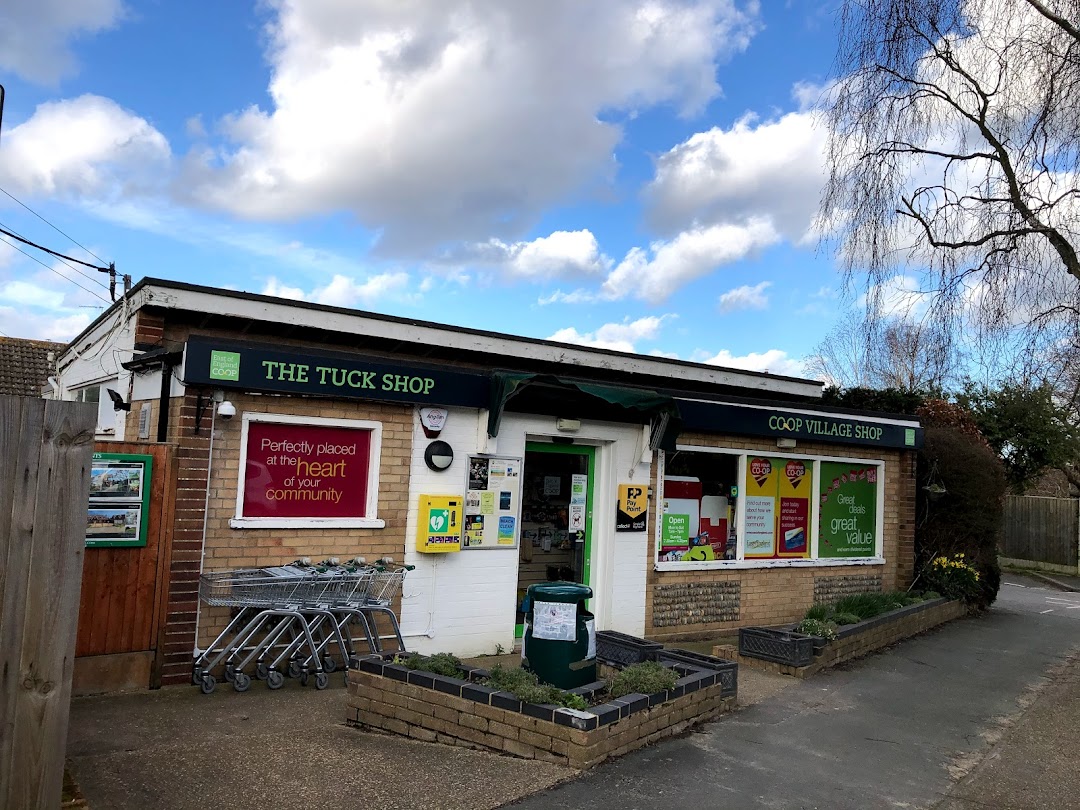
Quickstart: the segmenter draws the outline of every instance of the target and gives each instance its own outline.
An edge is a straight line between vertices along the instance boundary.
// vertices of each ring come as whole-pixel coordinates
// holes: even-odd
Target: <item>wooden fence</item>
[[[1002,556],[1011,560],[1028,561],[1056,568],[1077,570],[1080,550],[1080,503],[1077,499],[1029,496],[1008,496],[1005,503],[1004,516],[1004,527],[1001,552]]]
[[[79,602],[96,410],[95,405],[0,395],[0,807],[15,810],[54,810],[60,805]]]

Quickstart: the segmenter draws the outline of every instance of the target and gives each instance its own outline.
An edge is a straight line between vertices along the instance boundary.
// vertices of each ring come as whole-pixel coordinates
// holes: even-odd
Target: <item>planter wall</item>
[[[740,655],[737,648],[721,645],[713,649],[714,656],[736,661],[745,666],[805,678],[825,668],[860,657],[968,614],[968,608],[961,602],[938,599],[899,609],[860,623],[839,628],[837,639],[827,644],[808,666],[796,666]]]
[[[684,731],[735,707],[732,679],[719,672],[688,664],[673,663],[681,675],[674,689],[655,695],[631,694],[583,712],[546,705],[523,704],[509,693],[498,692],[473,682],[409,670],[376,658],[362,659],[360,669],[349,671],[346,723],[355,726],[373,728],[431,742],[489,749],[524,758],[540,759],[584,770],[605,760]]]

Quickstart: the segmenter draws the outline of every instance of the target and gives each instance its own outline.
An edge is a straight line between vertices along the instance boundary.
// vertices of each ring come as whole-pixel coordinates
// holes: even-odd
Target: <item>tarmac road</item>
[[[815,677],[681,739],[644,749],[554,790],[525,799],[514,807],[525,809],[580,807],[619,810],[686,808],[869,810],[873,808],[938,808],[942,810],[985,810],[989,808],[1080,809],[1080,770],[1073,763],[1080,744],[1080,657],[1070,658],[1080,647],[1080,594],[1051,590],[1041,582],[1009,575],[993,609],[981,617],[961,620],[874,656]]]

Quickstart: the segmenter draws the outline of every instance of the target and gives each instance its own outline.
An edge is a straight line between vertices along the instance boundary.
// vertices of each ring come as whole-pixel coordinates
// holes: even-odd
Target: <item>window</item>
[[[330,419],[273,414],[245,413],[242,421],[241,454],[235,517],[229,524],[235,528],[266,527],[341,527],[382,528],[385,522],[377,518],[379,462],[381,447],[381,423],[358,420]]]
[[[657,566],[663,568],[788,565],[881,562],[881,462],[805,456],[789,457],[769,453],[753,454],[735,450],[684,447],[660,456],[661,488],[657,526]]]

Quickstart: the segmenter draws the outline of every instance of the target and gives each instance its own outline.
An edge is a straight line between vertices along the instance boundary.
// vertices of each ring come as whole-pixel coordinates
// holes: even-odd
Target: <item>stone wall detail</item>
[[[813,603],[825,603],[832,604],[845,597],[862,593],[882,591],[882,577],[880,573],[869,573],[850,576],[836,576],[814,577]]]
[[[737,621],[740,615],[741,583],[736,581],[669,584],[655,586],[653,596],[652,623],[654,627],[672,627]]]

